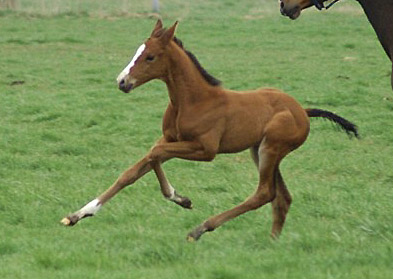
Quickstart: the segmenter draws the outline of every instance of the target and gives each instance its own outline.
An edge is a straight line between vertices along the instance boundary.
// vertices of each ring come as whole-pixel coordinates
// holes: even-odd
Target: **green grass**
[[[165,85],[156,80],[126,95],[116,89],[115,79],[134,51],[150,33],[156,21],[149,16],[149,3],[118,1],[111,5],[64,1],[41,10],[31,0],[20,1],[17,11],[0,11],[0,278],[301,278],[390,278],[393,265],[392,185],[393,181],[393,95],[390,85],[390,64],[364,15],[355,3],[341,2],[327,12],[306,11],[298,21],[292,21],[280,16],[276,1],[178,1],[174,0],[162,1],[162,16],[167,26],[177,19],[181,20],[177,35],[209,71],[231,89],[249,89],[264,86],[280,88],[295,97],[305,106],[332,110],[359,125],[362,140],[350,140],[328,122],[313,119],[310,136],[305,145],[283,160],[282,171],[294,200],[280,241],[270,240],[271,208],[267,206],[239,217],[213,232],[205,234],[199,242],[190,244],[185,241],[186,234],[210,215],[219,213],[239,203],[251,193],[257,184],[257,173],[247,152],[219,156],[212,164],[173,160],[163,165],[168,177],[178,191],[192,199],[195,209],[187,211],[167,201],[161,196],[155,176],[151,173],[119,194],[93,218],[84,220],[73,228],[64,228],[58,223],[63,216],[77,209],[103,191],[129,166],[145,154],[160,135],[161,118],[168,100]],[[133,6],[130,12],[124,13],[124,6],[115,3]]]

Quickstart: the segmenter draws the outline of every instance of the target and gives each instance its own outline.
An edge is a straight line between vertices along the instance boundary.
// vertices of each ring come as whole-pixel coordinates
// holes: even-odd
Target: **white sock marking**
[[[174,201],[176,196],[175,193],[175,189],[170,185],[172,184],[168,184],[168,187],[170,192],[170,196],[168,198],[169,200]]]
[[[145,49],[145,44],[142,44],[137,50],[134,56],[131,61],[122,71],[122,72],[118,75],[117,80],[118,85],[122,79],[129,73],[130,69],[134,66],[135,62],[142,54]]]
[[[81,218],[86,215],[95,215],[96,212],[101,208],[101,204],[100,204],[98,199],[94,199],[79,210],[78,214]]]

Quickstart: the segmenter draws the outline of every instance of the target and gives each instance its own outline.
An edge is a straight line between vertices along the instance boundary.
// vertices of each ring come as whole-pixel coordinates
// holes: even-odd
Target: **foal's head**
[[[130,62],[117,77],[117,82],[120,90],[126,93],[135,88],[153,79],[159,79],[165,76],[167,68],[169,62],[168,58],[165,54],[166,49],[170,41],[173,40],[176,27],[178,22],[168,29],[162,29],[162,20],[158,20],[153,30],[149,39],[148,39],[137,49],[136,53]]]
[[[328,0],[279,0],[280,2],[280,10],[282,14],[283,15],[287,16],[292,19],[295,19],[299,17],[302,10],[312,6],[315,5],[316,8],[320,10],[320,9],[324,8],[324,6],[323,2],[325,2]]]

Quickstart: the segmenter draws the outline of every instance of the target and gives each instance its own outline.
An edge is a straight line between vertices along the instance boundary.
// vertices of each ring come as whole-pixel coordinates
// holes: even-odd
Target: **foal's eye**
[[[155,57],[153,55],[149,55],[146,57],[146,61],[150,61],[149,62],[153,61]]]

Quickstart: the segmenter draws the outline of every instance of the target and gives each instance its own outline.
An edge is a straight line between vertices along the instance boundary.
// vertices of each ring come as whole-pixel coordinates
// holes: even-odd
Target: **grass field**
[[[160,80],[149,83],[127,95],[117,90],[115,79],[136,49],[150,33],[156,21],[150,13],[150,1],[108,1],[98,5],[98,1],[46,1],[20,0],[16,11],[0,11],[0,278],[212,278],[216,279],[249,278],[357,278],[391,278],[393,267],[393,188],[393,95],[390,85],[390,63],[359,6],[349,1],[340,2],[327,12],[306,11],[298,21],[292,21],[280,15],[276,1],[249,0],[199,1],[161,0],[161,15],[166,26],[180,19],[177,35],[209,71],[231,89],[250,89],[264,86],[280,88],[298,99],[304,106],[332,110],[359,125],[362,140],[350,139],[328,122],[313,119],[310,135],[305,145],[285,159],[282,165],[283,176],[293,196],[293,203],[280,241],[270,240],[271,214],[270,205],[242,216],[207,234],[198,243],[186,243],[185,238],[189,231],[209,216],[223,211],[239,203],[252,193],[257,184],[257,174],[248,152],[218,156],[212,164],[173,160],[163,165],[168,177],[178,191],[192,199],[195,208],[189,212],[162,198],[154,173],[148,174],[108,203],[94,218],[84,220],[73,228],[62,227],[59,222],[65,215],[77,209],[103,191],[130,165],[143,156],[160,135],[162,116],[168,101],[165,85]]]

